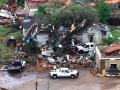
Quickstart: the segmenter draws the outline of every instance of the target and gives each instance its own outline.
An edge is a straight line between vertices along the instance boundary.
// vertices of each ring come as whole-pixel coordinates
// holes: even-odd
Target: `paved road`
[[[50,79],[49,80],[48,73],[43,74],[39,74],[34,80],[26,81],[28,83],[20,85],[16,86],[15,86],[11,89],[9,90],[35,90],[35,83],[37,79],[38,83],[38,90],[91,90],[89,89],[94,90],[120,90],[120,78],[115,78],[99,77],[95,76],[97,77],[92,76],[89,72],[89,70],[80,70],[80,74],[78,79],[60,79],[52,80],[54,79]]]
[[[38,78],[42,78],[40,79],[48,77],[48,73],[47,72],[43,73],[30,72],[26,72],[15,74],[10,74],[5,71],[0,71],[0,87],[7,88],[15,88],[13,87],[18,86],[31,81],[37,80]]]

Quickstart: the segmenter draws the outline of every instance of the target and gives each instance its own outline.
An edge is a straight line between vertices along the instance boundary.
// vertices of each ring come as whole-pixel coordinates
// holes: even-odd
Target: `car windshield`
[[[65,70],[65,73],[69,73],[69,70]]]

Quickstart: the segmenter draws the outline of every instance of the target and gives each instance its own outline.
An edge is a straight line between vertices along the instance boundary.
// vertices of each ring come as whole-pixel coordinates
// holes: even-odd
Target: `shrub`
[[[46,7],[45,6],[41,6],[41,4],[38,8],[37,13],[36,11],[36,15],[41,16],[46,15]]]
[[[104,2],[104,0],[99,0],[96,8],[97,10],[98,15],[99,19],[100,22],[105,23],[106,23],[106,21],[110,18],[111,8],[109,5]]]
[[[107,39],[107,44],[109,45],[113,43],[114,43],[114,38],[110,37]]]

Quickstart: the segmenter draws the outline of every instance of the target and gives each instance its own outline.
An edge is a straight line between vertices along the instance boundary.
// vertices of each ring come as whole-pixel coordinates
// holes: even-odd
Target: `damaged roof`
[[[120,44],[112,44],[111,46],[107,47],[103,50],[103,53],[108,56],[120,56]]]

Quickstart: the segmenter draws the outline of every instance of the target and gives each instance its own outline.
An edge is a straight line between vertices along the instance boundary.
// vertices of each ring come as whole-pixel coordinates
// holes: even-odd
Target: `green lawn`
[[[4,37],[13,31],[9,30],[11,29],[5,28],[2,26],[0,26],[0,37]]]
[[[22,32],[18,31],[17,32],[9,33],[11,34],[7,35],[8,37],[13,36],[14,36],[16,40],[20,40],[21,42],[22,38]]]
[[[13,51],[8,47],[4,44],[0,43],[0,59],[3,60],[1,59],[5,60],[9,60],[10,57],[13,56]]]
[[[120,29],[116,27],[112,27],[111,29],[111,33],[115,39],[114,38],[115,42],[114,40],[115,43],[120,43],[120,40],[116,39],[120,37]]]
[[[11,48],[6,46],[6,41],[10,38],[8,37],[13,36],[16,38],[14,39],[21,40],[22,39],[22,35],[21,31],[18,31],[16,32],[9,28],[6,28],[2,26],[0,26],[0,61],[9,60],[9,58],[14,57],[14,52]]]
[[[119,30],[115,30],[111,31],[111,34],[116,38],[120,37],[120,30],[118,31]]]

